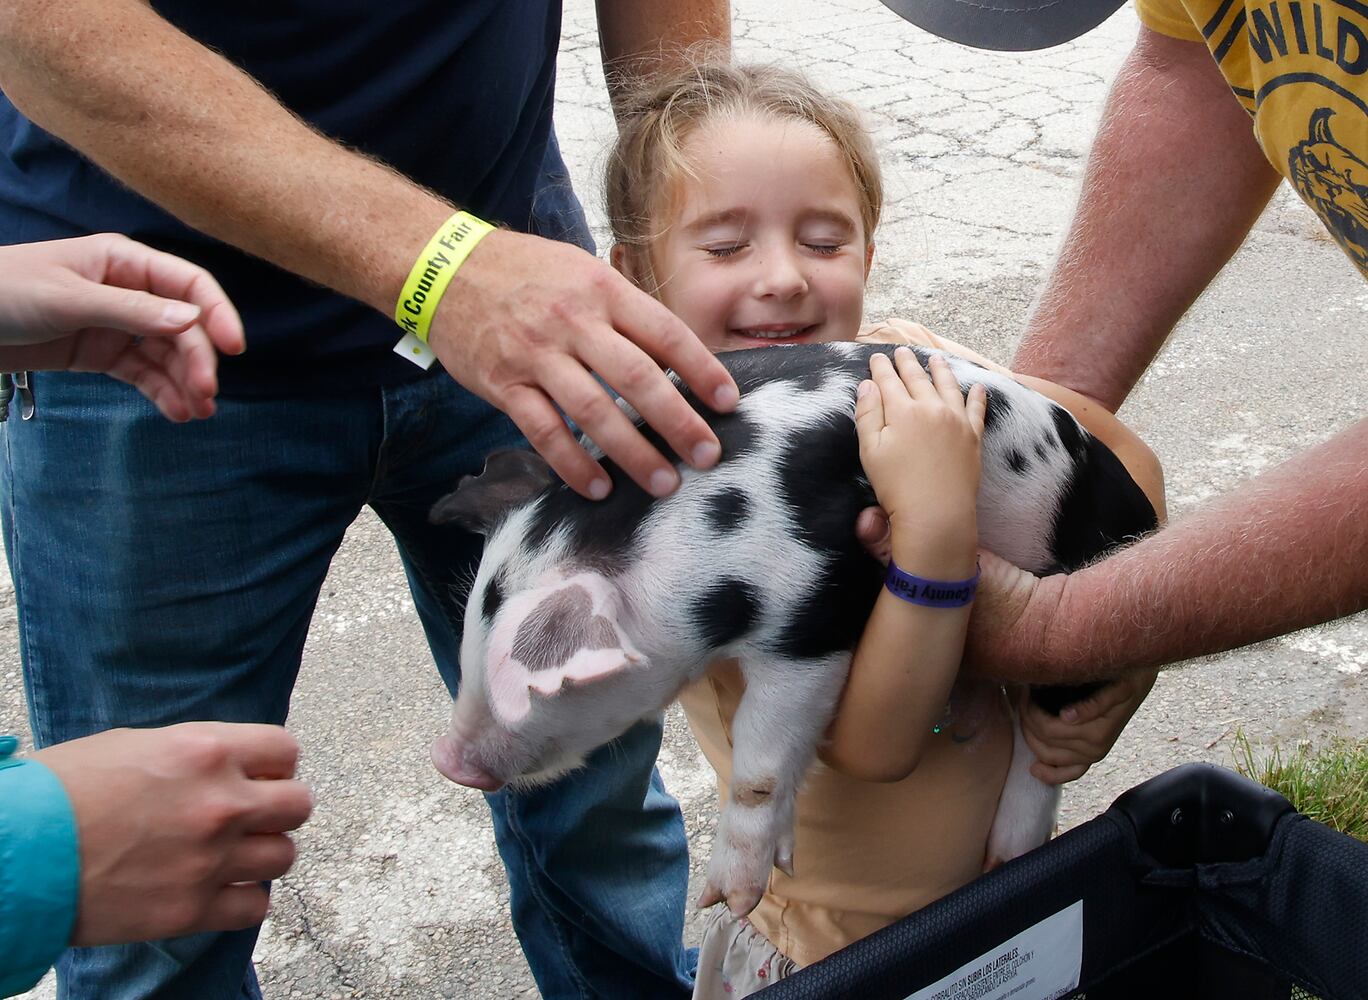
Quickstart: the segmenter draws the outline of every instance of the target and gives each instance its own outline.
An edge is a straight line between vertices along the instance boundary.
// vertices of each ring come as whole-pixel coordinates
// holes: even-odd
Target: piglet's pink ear
[[[528,686],[531,692],[549,696],[571,688],[586,686],[642,663],[641,657],[619,648],[599,650],[581,649],[560,669],[533,674]]]
[[[620,595],[612,581],[598,573],[583,573],[519,595],[504,603],[490,637],[487,681],[491,705],[499,719],[509,725],[522,720],[531,709],[532,697],[553,698],[567,690],[601,682],[626,671],[642,668],[647,662],[627,637],[619,619]]]

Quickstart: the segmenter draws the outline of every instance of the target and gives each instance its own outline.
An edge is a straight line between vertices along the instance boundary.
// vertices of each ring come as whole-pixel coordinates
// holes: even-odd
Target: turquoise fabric
[[[75,818],[65,790],[55,775],[40,762],[12,758],[19,742],[13,736],[0,736],[0,996],[6,997],[28,990],[39,980],[67,945],[74,922],[79,888],[79,854]]]

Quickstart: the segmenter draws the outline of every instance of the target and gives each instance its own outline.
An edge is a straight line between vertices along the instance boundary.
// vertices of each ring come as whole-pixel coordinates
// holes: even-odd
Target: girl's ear
[[[864,277],[867,281],[871,268],[875,249],[875,245],[872,241],[867,244],[865,255]]]
[[[609,257],[611,265],[636,286],[644,288],[644,276],[641,272],[639,261],[639,254],[630,246],[616,242],[611,248]]]

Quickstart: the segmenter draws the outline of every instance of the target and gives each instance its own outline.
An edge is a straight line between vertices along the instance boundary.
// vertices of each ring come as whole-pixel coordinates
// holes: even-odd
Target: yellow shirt
[[[1136,0],[1137,13],[1146,26],[1169,37],[1206,43],[1232,90],[1253,118],[1255,136],[1270,163],[1289,180],[1364,275],[1368,278],[1368,3],[1363,0]]]

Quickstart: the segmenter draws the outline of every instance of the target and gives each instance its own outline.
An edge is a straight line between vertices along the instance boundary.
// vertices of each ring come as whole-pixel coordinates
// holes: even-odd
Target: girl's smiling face
[[[819,128],[803,121],[749,118],[711,122],[690,135],[681,149],[696,175],[681,177],[661,199],[661,217],[654,222],[661,235],[650,246],[650,260],[660,301],[687,323],[711,350],[722,351],[798,342],[853,340],[861,322],[864,286],[873,249],[864,230],[855,180],[836,144]]]

